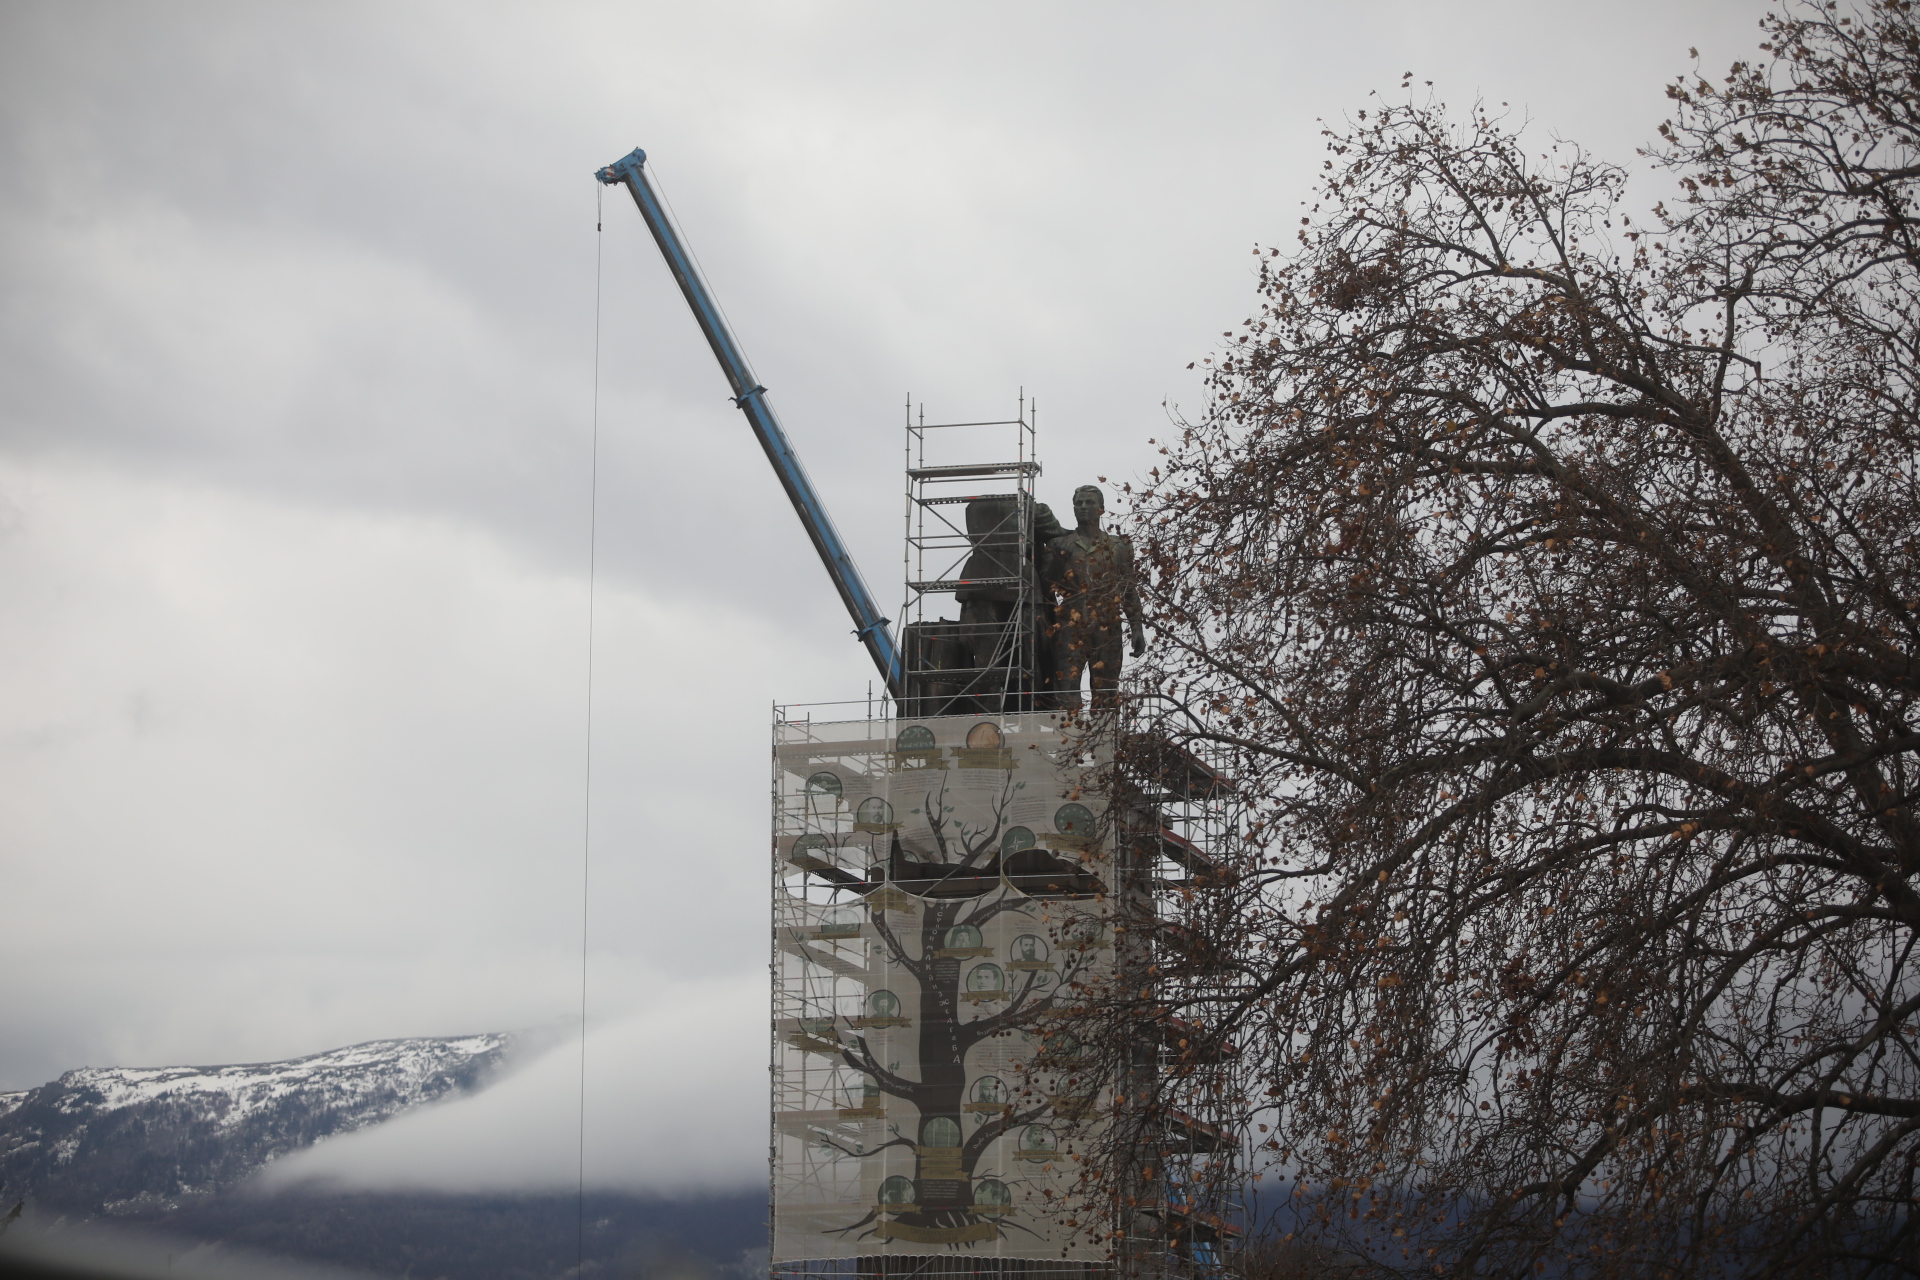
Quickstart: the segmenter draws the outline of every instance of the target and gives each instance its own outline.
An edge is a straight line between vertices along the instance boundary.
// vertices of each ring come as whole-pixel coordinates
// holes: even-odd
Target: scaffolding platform
[[[905,599],[901,611],[904,670],[903,715],[926,716],[1027,712],[1046,709],[1043,663],[1050,617],[1041,576],[1045,534],[1033,486],[1043,470],[1036,454],[1035,410],[1022,391],[1014,419],[931,423],[909,401],[906,428]],[[994,492],[978,492],[982,479],[999,479]]]

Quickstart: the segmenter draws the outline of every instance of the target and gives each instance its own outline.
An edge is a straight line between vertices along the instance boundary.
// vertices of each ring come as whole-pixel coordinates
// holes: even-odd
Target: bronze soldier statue
[[[1010,496],[975,499],[966,504],[965,520],[972,551],[960,573],[965,584],[955,592],[960,608],[959,625],[953,629],[957,642],[965,648],[975,673],[968,689],[984,711],[1002,710],[1001,687],[1010,684],[1012,693],[1036,691],[1055,664],[1046,655],[1052,620],[1050,603],[1041,587],[1039,564],[1048,546],[1067,532],[1046,504],[1028,504],[1030,543],[1023,561],[1019,533],[1020,506],[1031,501]],[[1033,637],[1035,652],[1021,653],[1010,641],[1016,635]],[[1016,621],[1014,614],[1023,598],[1026,617]]]
[[[1105,499],[1098,486],[1084,485],[1075,491],[1072,504],[1078,527],[1053,540],[1049,547],[1051,593],[1057,597],[1053,652],[1055,675],[1053,682],[1056,704],[1068,708],[1079,706],[1083,670],[1092,685],[1094,709],[1114,706],[1122,662],[1122,618],[1134,658],[1145,653],[1143,613],[1136,586],[1133,547],[1130,538],[1101,530]]]

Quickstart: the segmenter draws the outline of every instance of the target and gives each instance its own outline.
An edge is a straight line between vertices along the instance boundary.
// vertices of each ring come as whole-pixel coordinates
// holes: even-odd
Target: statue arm
[[[1053,514],[1048,504],[1038,503],[1034,506],[1033,534],[1036,544],[1043,547],[1060,537],[1065,535],[1068,531]]]
[[[1133,545],[1130,538],[1123,535],[1118,537],[1117,567],[1122,588],[1122,608],[1129,625],[1129,632],[1133,656],[1140,657],[1145,649],[1143,609],[1138,592],[1134,561]]]
[[[1036,575],[1041,601],[1050,605],[1056,593],[1060,575],[1060,556],[1053,544],[1068,532],[1060,524],[1046,504],[1035,504],[1032,530]]]

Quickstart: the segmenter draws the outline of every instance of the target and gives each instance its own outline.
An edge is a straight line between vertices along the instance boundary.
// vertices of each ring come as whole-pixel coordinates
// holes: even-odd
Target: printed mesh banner
[[[776,731],[774,1137],[774,1261],[964,1252],[983,1257],[1094,1261],[1106,1250],[1066,1223],[1088,1224],[1075,1198],[1077,1163],[1106,1100],[1092,1089],[1079,1043],[1057,1023],[1074,986],[1111,970],[1113,953],[1106,901],[1112,875],[1098,835],[1100,802],[1084,784],[1095,762],[1053,714],[780,725]]]

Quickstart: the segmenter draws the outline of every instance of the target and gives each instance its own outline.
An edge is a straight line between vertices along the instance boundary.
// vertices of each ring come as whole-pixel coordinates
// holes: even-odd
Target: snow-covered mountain
[[[281,1155],[328,1137],[378,1123],[408,1109],[475,1087],[502,1062],[512,1037],[503,1032],[464,1036],[375,1041],[281,1062],[204,1067],[80,1068],[34,1090],[0,1094],[0,1193],[9,1204],[20,1198],[69,1213],[146,1216],[229,1189]]]
[[[0,1094],[0,1218],[21,1198],[28,1203],[11,1236],[29,1228],[57,1235],[64,1225],[93,1220],[92,1231],[155,1231],[168,1248],[236,1248],[419,1280],[557,1280],[644,1274],[691,1280],[746,1280],[765,1275],[766,1197],[764,1189],[673,1198],[613,1192],[542,1191],[464,1194],[291,1186],[260,1195],[239,1187],[265,1164],[316,1141],[376,1124],[416,1107],[474,1089],[512,1053],[533,1055],[552,1040],[551,1029],[524,1037],[499,1034],[379,1041],[282,1062],[206,1067],[80,1069],[34,1090]],[[0,1273],[7,1272],[6,1240],[0,1240]]]

